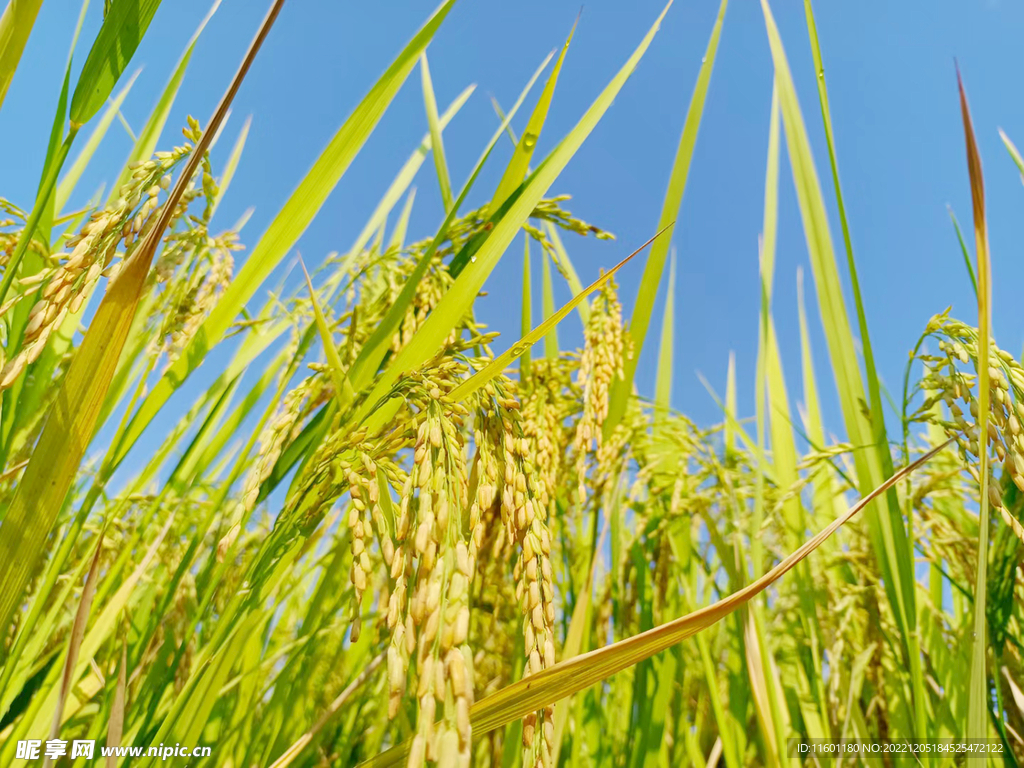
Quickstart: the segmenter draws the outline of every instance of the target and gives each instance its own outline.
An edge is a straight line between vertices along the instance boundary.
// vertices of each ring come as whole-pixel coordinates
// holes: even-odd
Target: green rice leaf
[[[812,446],[816,449],[825,447],[825,435],[815,373],[804,298],[803,275],[802,268],[797,269],[797,300],[800,332],[805,431]],[[831,518],[834,509],[831,479],[826,469],[819,473],[819,479],[815,484],[813,509]]]
[[[272,764],[270,768],[285,768],[293,762],[305,749],[312,741],[315,736],[333,719],[347,702],[370,677],[386,658],[386,653],[380,653],[366,665],[330,704],[314,725],[297,740]]]
[[[723,442],[724,454],[727,458],[735,449],[735,440],[737,431],[745,435],[742,429],[738,430],[735,420],[737,412],[737,401],[735,351],[730,351],[727,369],[725,401],[724,406],[726,417],[723,427]]]
[[[97,540],[91,566],[85,581],[73,624],[64,661],[60,687],[51,727],[48,738],[53,739],[58,737],[65,705],[72,686],[75,681],[74,674],[97,586],[98,573],[103,540],[102,531]],[[48,757],[44,764],[47,768],[52,762]]]
[[[670,234],[652,248],[642,276],[629,326],[633,344],[633,355],[623,363],[624,377],[615,379],[612,386],[607,416],[603,426],[604,439],[609,439],[625,413],[628,399],[632,393],[633,383],[672,238]],[[715,60],[728,0],[722,0],[708,43],[690,102],[672,169],[658,224],[658,229],[674,225],[678,218],[681,206]]]
[[[546,250],[542,249],[542,316],[546,320],[555,314],[553,288],[549,258]],[[557,360],[559,353],[559,344],[557,330],[557,325],[552,325],[545,336],[545,357],[549,360]]]
[[[123,734],[126,698],[127,674],[127,642],[123,640],[121,658],[118,667],[118,674],[115,689],[115,696],[111,708],[106,744],[108,748],[121,746]],[[106,768],[116,768],[117,760],[116,755],[112,754],[106,758]]]
[[[871,446],[855,450],[854,457],[858,487],[862,493],[878,485],[886,475],[881,458],[881,447],[875,445],[873,427],[860,404],[870,402],[861,374],[830,233],[827,214],[807,134],[789,67],[779,34],[766,0],[761,2],[773,58],[787,148],[818,296],[819,307],[849,441],[856,446]],[[913,574],[907,537],[898,503],[892,504],[888,498],[866,516],[869,530],[887,594],[901,628],[901,637],[908,653],[913,634],[911,629],[915,623]]]
[[[978,285],[974,267],[971,255],[963,236],[959,223],[951,207],[947,207],[948,212],[952,222],[966,267],[968,271],[976,297],[978,293]]]
[[[860,346],[862,350],[870,413],[870,430],[882,475],[887,476],[893,472],[893,463],[887,439],[880,383],[868,326],[840,181],[824,70],[811,1],[805,0],[805,12],[815,70],[818,93],[830,162],[830,166],[846,254],[852,294],[857,315]],[[923,736],[927,730],[928,715],[926,709],[927,697],[916,628],[916,615],[913,566],[910,553],[912,546],[899,512],[899,503],[894,490],[887,498],[888,516],[883,522],[883,538],[886,544],[886,555],[901,590],[899,600],[902,612],[899,618],[914,688],[915,727],[916,735]]]
[[[323,344],[330,371],[331,378],[339,407],[343,408],[353,395],[352,388],[345,371],[344,366],[333,339],[330,327],[316,297],[316,292],[304,263],[300,258],[299,260],[310,295],[310,301],[314,311],[315,322]]]
[[[532,287],[530,245],[530,237],[524,236],[523,285],[521,308],[521,325],[520,332],[521,336],[526,336],[533,325],[532,314],[532,304],[531,293]],[[520,365],[520,377],[523,382],[529,380],[530,374],[531,355],[528,351],[521,356]]]
[[[999,134],[1002,141],[1010,155],[1022,178],[1022,182],[1024,182],[1024,159],[1015,145],[1005,132],[999,128]]]
[[[443,203],[446,212],[450,211],[453,203],[449,173],[445,156],[436,99],[429,70],[426,53],[424,51],[420,56],[421,79],[425,106],[428,122],[432,151]]]
[[[674,336],[674,294],[676,263],[676,257],[673,251],[670,266],[669,279],[663,313],[661,334],[654,400],[657,411],[664,416],[669,412],[672,381],[672,376]]]
[[[549,110],[560,71],[578,22],[578,16],[576,21],[549,76],[538,102],[517,145],[513,156],[505,170],[491,201],[491,210],[499,210],[511,194],[522,182],[528,172],[530,162]]]
[[[42,0],[10,0],[0,18],[0,107],[1,107],[20,60],[23,51],[34,25]]]
[[[245,146],[252,121],[252,117],[248,116],[245,121],[237,137],[224,168],[222,175],[218,182],[218,195],[213,204],[214,213],[224,198],[239,164]],[[237,224],[233,229],[237,231],[242,227]]]
[[[161,0],[113,0],[84,65],[73,95],[70,110],[70,119],[73,126],[83,126],[99,111],[107,100],[142,40],[159,5]]]
[[[416,194],[416,188],[412,187],[406,197],[406,200],[388,244],[388,249],[401,250],[404,246],[410,217]]]
[[[544,229],[553,247],[552,258],[559,272],[567,282],[572,295],[579,293],[583,287],[575,270],[559,234],[557,226],[550,222],[544,222]],[[590,313],[590,306],[588,302],[583,302],[577,307],[584,327],[589,323]]]

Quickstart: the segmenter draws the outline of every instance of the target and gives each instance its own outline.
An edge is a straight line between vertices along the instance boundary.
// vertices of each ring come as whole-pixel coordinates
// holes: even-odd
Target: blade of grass
[[[759,534],[764,524],[765,490],[764,480],[767,461],[765,453],[765,406],[768,376],[766,368],[770,357],[770,339],[769,332],[777,224],[778,186],[779,118],[778,83],[773,86],[769,138],[768,159],[766,173],[762,233],[759,244],[760,303],[759,308],[759,341],[756,368],[756,394],[755,398],[757,447],[756,451],[757,471],[755,490],[755,500],[750,532],[752,569],[754,578],[760,578],[763,567],[763,547]],[[785,487],[784,479],[780,484]]]
[[[739,757],[739,745],[736,739],[734,721],[730,719],[726,712],[718,686],[718,676],[711,657],[708,641],[703,633],[698,633],[695,638],[701,660],[703,673],[716,723],[722,738],[723,754],[727,768],[739,768],[742,764]]]
[[[758,729],[764,742],[764,763],[773,768],[780,765],[779,757],[782,748],[779,739],[779,734],[783,729],[779,719],[780,712],[776,702],[777,690],[774,677],[771,673],[770,665],[765,663],[766,642],[763,629],[759,629],[757,616],[760,612],[751,606],[743,623],[743,643],[744,657]]]
[[[245,146],[252,121],[251,114],[245,121],[237,137],[218,183],[218,193],[212,207],[214,213],[226,194],[238,166]],[[237,225],[233,228],[237,231],[242,227]]]
[[[562,649],[562,661],[576,657],[588,647],[587,629],[590,625],[593,587],[601,553],[603,552],[610,525],[610,516],[605,516],[598,543],[595,547],[585,579],[572,614]],[[555,706],[554,731],[554,739],[551,754],[558,755],[566,724],[568,720],[571,699],[567,697],[557,702]]]
[[[871,433],[883,476],[889,476],[894,468],[887,440],[880,385],[861,292],[849,225],[840,184],[825,75],[811,1],[805,0],[805,14],[815,69],[817,86],[833,181],[857,318],[869,400]],[[894,549],[891,553],[901,589],[903,614],[899,617],[913,684],[915,729],[918,737],[927,737],[929,718],[927,708],[928,695],[925,686],[916,621],[914,575],[911,554],[913,547],[912,519],[908,521],[908,529],[904,528],[895,489],[887,498],[889,516],[886,537],[891,538]]]
[[[65,75],[52,125],[50,139],[43,168],[47,168],[54,161],[65,135],[65,123],[67,119],[67,112],[73,54],[84,18],[84,13],[88,5],[88,0],[84,0],[69,52],[66,66]],[[48,194],[37,230],[33,236],[37,238],[44,247],[48,247],[51,239],[53,222],[55,215],[55,201],[52,189]]]
[[[999,134],[1002,141],[1022,177],[1022,183],[1024,183],[1024,159],[1013,142],[1003,130],[999,129]]]
[[[118,675],[115,690],[115,695],[111,710],[106,743],[108,748],[121,746],[124,729],[125,703],[125,695],[127,679],[127,643],[123,642],[120,662],[118,666]],[[114,754],[110,754],[106,760],[106,768],[117,768],[117,759]]]
[[[544,229],[553,247],[552,259],[557,269],[566,281],[572,295],[579,293],[583,287],[574,268],[558,232],[558,228],[552,222],[544,222]],[[590,313],[590,307],[589,302],[583,302],[577,307],[584,327],[589,323]]]
[[[727,458],[735,452],[737,431],[735,421],[735,415],[738,411],[737,406],[737,396],[735,352],[730,350],[727,371],[725,405],[726,418],[723,427],[723,444],[724,456]]]
[[[883,475],[888,476],[894,469],[887,440],[879,380],[862,297],[850,231],[840,183],[825,75],[811,1],[805,0],[805,14],[816,75],[816,80],[832,175],[858,324],[870,407],[872,436]],[[894,558],[903,592],[904,615],[900,619],[909,662],[914,693],[915,736],[924,737],[928,734],[927,696],[920,656],[919,638],[916,628],[916,616],[913,567],[910,559],[913,543],[912,519],[908,521],[908,531],[904,533],[902,518],[898,516],[899,504],[895,490],[887,496],[894,548]]]
[[[9,0],[0,20],[0,106],[1,108],[24,49],[34,25],[42,0]]]
[[[344,705],[367,680],[386,658],[386,653],[382,652],[375,657],[330,704],[311,729],[305,733],[294,743],[272,764],[270,768],[284,768],[289,765],[297,758],[313,739],[334,717]]]
[[[114,0],[108,9],[101,27],[83,67],[71,101],[70,120],[73,127],[78,128],[90,120],[102,107],[107,100],[142,40],[160,4],[160,0]]]
[[[553,289],[550,265],[550,260],[546,251],[542,249],[542,315],[545,320],[551,317],[554,313],[554,302]],[[559,343],[557,331],[557,325],[552,325],[545,337],[545,355],[548,360],[557,360],[559,353]]]
[[[345,372],[343,363],[333,339],[330,327],[316,297],[316,292],[304,263],[299,256],[299,261],[310,295],[310,301],[314,311],[316,327],[321,337],[329,367],[331,380],[334,386],[335,394],[340,408],[344,408],[353,395],[351,385]]]
[[[524,235],[523,287],[521,306],[521,322],[520,335],[525,337],[533,325],[531,291],[532,287],[530,245],[530,237]],[[530,367],[532,355],[528,352],[522,355],[520,362],[520,380],[526,382],[530,376]]]
[[[410,217],[416,194],[416,188],[414,187],[409,190],[406,200],[388,244],[388,249],[402,250],[404,247]]]
[[[496,98],[492,94],[490,100],[493,108],[500,121],[505,122],[506,120],[506,115]],[[518,139],[513,128],[507,124],[505,130],[514,148],[518,145]],[[549,53],[549,60],[554,55]]]
[[[633,344],[633,355],[623,363],[623,377],[615,379],[611,389],[607,416],[603,426],[604,439],[608,440],[625,414],[627,401],[632,392],[633,383],[672,238],[665,238],[652,249],[642,276],[629,326]],[[722,0],[708,43],[690,102],[672,169],[658,224],[659,229],[678,220],[689,171],[715,60],[728,0]]]
[[[970,277],[976,298],[978,295],[978,283],[970,252],[963,237],[962,232],[957,219],[951,207],[946,206],[955,231],[964,261]]]
[[[528,172],[530,162],[548,113],[562,65],[571,42],[578,21],[578,17],[565,42],[522,136],[517,143],[514,153],[501,178],[491,201],[491,210],[498,211],[511,194],[522,182]]]
[[[100,558],[104,536],[102,531],[97,539],[91,566],[85,581],[68,642],[68,647],[63,668],[59,693],[50,732],[49,739],[55,739],[59,734],[65,705],[74,680],[73,675],[77,664],[78,656],[86,629],[96,588]],[[44,762],[44,768],[49,768],[54,760],[48,756]]]
[[[446,213],[451,210],[453,202],[450,179],[443,144],[436,99],[433,87],[425,50],[420,56],[421,81],[434,161],[444,207]]]
[[[669,277],[663,314],[654,401],[657,414],[662,418],[669,414],[673,372],[674,326],[674,304],[676,264],[676,255],[673,250],[670,263]]]
[[[777,85],[773,85],[769,131],[769,143],[765,182],[763,222],[759,254],[761,286],[759,321],[759,341],[756,368],[756,388],[757,474],[755,484],[754,510],[749,535],[753,576],[756,580],[763,573],[764,559],[761,537],[766,505],[765,477],[768,463],[765,450],[766,406],[779,406],[778,382],[782,372],[774,366],[777,361],[771,315],[777,225],[779,157],[779,106]],[[751,684],[755,694],[756,709],[764,738],[767,760],[770,765],[780,765],[788,729],[784,696],[774,672],[772,651],[768,643],[764,600],[753,600],[744,625],[746,660]],[[779,428],[777,415],[772,410],[770,417],[774,470],[781,487],[790,487],[795,481],[795,466],[785,460],[787,447],[791,448],[792,436]],[[788,511],[792,514],[794,500],[789,500]],[[791,547],[795,543],[787,537],[786,545]]]
[[[816,449],[825,446],[825,438],[811,346],[805,307],[802,268],[797,269],[797,297],[801,346],[802,378],[805,413],[805,428],[809,441]],[[833,492],[831,486],[831,478],[827,471],[822,472],[819,480],[815,484],[812,510],[829,518],[834,516]]]

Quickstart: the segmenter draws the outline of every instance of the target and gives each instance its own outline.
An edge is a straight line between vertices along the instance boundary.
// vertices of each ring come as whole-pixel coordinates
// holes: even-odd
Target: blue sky
[[[973,322],[972,294],[945,205],[950,204],[969,230],[970,204],[953,62],[957,57],[966,81],[986,173],[994,270],[995,332],[1000,344],[1017,354],[1024,341],[1017,291],[1024,274],[1020,243],[1024,242],[1024,187],[997,135],[998,126],[1024,147],[1024,103],[1017,90],[1024,67],[1024,7],[1001,0],[937,0],[926,5],[865,0],[858,3],[818,3],[816,8],[845,197],[880,373],[894,390],[900,386],[906,357],[931,315],[953,305],[955,315]],[[736,351],[741,411],[752,414],[758,315],[757,238],[761,222],[772,70],[759,3],[733,0],[729,9],[674,244],[678,253],[674,406],[707,424],[719,414],[697,377],[698,370],[722,391],[729,351]],[[343,3],[338,0],[294,0],[288,3],[239,95],[214,167],[219,167],[245,115],[254,116],[249,141],[234,183],[217,216],[227,229],[247,207],[256,206],[242,239],[251,246],[343,120],[433,9],[434,2]],[[618,235],[614,243],[568,236],[566,244],[585,284],[653,234],[693,85],[718,2],[676,2],[644,60],[613,106],[551,191],[573,194],[572,212]],[[442,108],[471,82],[478,90],[444,135],[454,187],[461,185],[497,124],[488,96],[510,105],[545,54],[561,45],[580,8],[578,0],[520,0],[503,3],[459,0],[429,49],[432,77]],[[0,193],[28,208],[34,195],[79,0],[47,0],[0,115]],[[414,73],[298,247],[310,263],[350,245],[393,176],[426,130],[418,73]],[[630,54],[661,9],[661,0],[593,0],[585,5],[538,150],[544,154],[569,130]],[[224,0],[197,47],[161,147],[178,142],[186,113],[207,120],[268,5],[256,0]],[[140,128],[189,37],[209,6],[206,0],[164,1],[133,65],[145,66],[123,111],[132,128]],[[774,308],[787,379],[794,400],[800,397],[795,274],[809,265],[788,168],[784,165]],[[831,190],[802,4],[787,0],[774,8],[792,66],[823,183]],[[503,335],[498,350],[516,340],[521,284],[521,248],[514,244],[492,278],[477,314]],[[131,144],[116,123],[79,187],[79,203],[117,171]],[[431,236],[443,214],[430,160],[421,168],[410,238]],[[808,296],[819,379],[832,430],[840,427],[809,273]],[[506,142],[496,152],[469,204],[480,204],[494,187],[512,148]],[[651,394],[660,302],[638,375],[641,391]],[[628,317],[643,265],[637,262],[621,274],[622,294]],[[99,23],[102,1],[93,0],[78,56],[80,64]],[[581,337],[575,314],[563,326],[562,341],[577,343]],[[833,215],[833,239],[842,248],[837,218]],[[514,124],[521,131],[532,101]],[[569,296],[560,284],[559,304]]]

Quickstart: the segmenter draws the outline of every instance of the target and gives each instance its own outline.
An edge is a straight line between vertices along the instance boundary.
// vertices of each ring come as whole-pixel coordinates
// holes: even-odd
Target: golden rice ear
[[[476,738],[585,689],[674,645],[715,624],[762,592],[793,568],[860,511],[934,457],[953,441],[947,440],[898,471],[756,581],[711,605],[637,635],[599,649],[568,659],[482,699],[470,710],[474,734]],[[360,764],[366,768],[400,765],[411,748],[410,742],[406,742]]]

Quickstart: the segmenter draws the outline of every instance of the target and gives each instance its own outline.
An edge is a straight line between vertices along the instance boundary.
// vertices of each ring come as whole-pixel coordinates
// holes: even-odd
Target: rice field
[[[584,286],[569,255],[580,238],[612,239],[572,204],[557,182],[659,36],[668,5],[564,137],[543,133],[575,27],[500,115],[465,183],[449,174],[443,132],[471,92],[445,106],[436,99],[426,50],[456,2],[444,0],[397,52],[260,235],[213,218],[245,154],[247,126],[222,132],[233,99],[286,2],[274,0],[214,113],[169,125],[195,37],[155,103],[124,166],[104,168],[110,191],[77,210],[67,203],[127,97],[134,57],[161,0],[106,0],[97,38],[76,40],[81,72],[64,80],[35,199],[0,199],[0,764],[260,766],[636,766],[931,765],[1017,765],[1024,760],[1024,582],[1024,366],[994,341],[984,177],[964,85],[959,99],[973,213],[958,234],[978,313],[958,319],[937,305],[888,391],[876,366],[844,201],[818,34],[806,0],[806,38],[781,40],[768,0],[760,0],[775,73],[765,163],[756,380],[738,383],[732,364],[716,423],[698,423],[672,407],[673,361],[686,352],[676,335],[673,238],[728,8],[721,0],[668,174],[664,202],[646,243],[615,243],[599,279]],[[424,135],[347,252],[301,260],[294,248],[403,88],[422,89]],[[772,314],[780,185],[791,176],[805,238],[810,306],[799,299],[801,370],[785,378]],[[0,19],[0,106],[19,65],[42,0],[9,0]],[[984,753],[806,755],[793,746],[818,739],[900,744],[985,743]],[[416,174],[438,190],[446,215],[434,231],[410,227]],[[809,47],[817,74],[817,101],[798,100],[786,51]],[[518,337],[498,336],[477,319],[480,307],[504,300],[522,320]],[[485,292],[501,258],[522,265],[522,297]],[[652,392],[634,384],[643,348],[657,368]],[[297,291],[270,280],[283,263],[304,274]],[[560,345],[559,323],[583,329],[580,348]],[[636,295],[618,289],[623,268],[642,274]],[[757,391],[753,413],[738,411],[738,386]],[[477,183],[482,168],[504,168],[493,191]],[[838,419],[826,422],[821,392],[839,403]],[[811,129],[824,132],[827,154],[811,152]],[[158,746],[169,751],[106,754],[105,749]],[[223,165],[210,159],[213,144],[230,147]],[[1004,134],[1010,158],[1024,175],[1024,160]],[[535,151],[542,133],[554,148],[545,157]],[[825,348],[812,348],[812,327],[824,333]],[[556,307],[556,287],[574,298]]]

